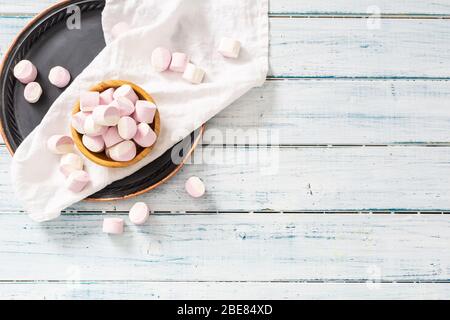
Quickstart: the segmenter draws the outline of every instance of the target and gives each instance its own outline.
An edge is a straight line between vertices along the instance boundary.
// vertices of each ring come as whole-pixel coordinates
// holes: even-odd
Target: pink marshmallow
[[[140,100],[136,102],[135,111],[134,115],[133,116],[136,121],[142,123],[146,123],[150,124],[153,123],[157,108],[156,105],[148,101]]]
[[[189,57],[184,53],[183,53],[176,52],[172,54],[172,58],[170,66],[170,70],[175,72],[184,73],[186,67],[189,62]]]
[[[105,149],[105,143],[102,136],[91,137],[86,135],[84,135],[82,139],[83,145],[90,151],[95,153],[99,153],[104,151]]]
[[[140,123],[137,128],[137,132],[135,136],[134,137],[134,141],[140,146],[145,148],[150,147],[155,144],[155,143],[157,139],[157,135],[156,134],[148,124],[144,123]]]
[[[81,134],[85,134],[84,126],[85,124],[86,118],[91,114],[89,113],[83,112],[79,112],[72,116],[71,124],[74,129],[79,133]]]
[[[125,140],[119,135],[118,128],[116,127],[110,127],[107,131],[103,136],[103,139],[105,143],[106,148],[110,148],[115,145],[120,143]]]
[[[132,223],[136,225],[143,225],[148,220],[149,216],[149,210],[148,206],[144,203],[142,202],[138,202],[131,208],[129,214],[129,218]]]
[[[154,50],[152,54],[151,61],[153,67],[155,71],[160,72],[166,71],[169,67],[172,59],[172,55],[168,49],[161,47],[159,47]]]
[[[37,77],[38,72],[37,69],[30,61],[26,60],[22,60],[15,66],[14,71],[14,77],[18,79],[22,84],[27,84],[35,81]]]
[[[186,190],[190,196],[195,197],[193,198],[198,198],[202,197],[205,193],[206,189],[204,184],[202,180],[197,177],[192,177],[187,180],[187,181],[185,185]]]
[[[114,39],[116,39],[120,36],[126,33],[130,30],[130,26],[125,22],[120,22],[113,26],[111,33]]]
[[[71,80],[71,76],[68,70],[60,66],[56,66],[50,70],[49,77],[48,76],[50,83],[59,88],[63,88],[67,86],[70,82]]]
[[[120,119],[120,113],[119,109],[113,106],[110,106],[107,105],[103,106],[99,106],[95,108],[92,114],[94,121],[97,125],[106,126],[113,126],[117,125]]]
[[[124,220],[120,218],[105,218],[103,222],[103,232],[109,234],[118,235],[123,234],[124,230]]]
[[[105,126],[99,125],[95,122],[93,117],[92,115],[88,115],[85,120],[84,126],[84,130],[85,134],[91,136],[91,137],[100,136],[104,134],[105,134],[109,127]]]
[[[114,88],[110,88],[100,93],[100,100],[99,104],[102,105],[107,105],[111,104],[114,100],[113,96],[115,91],[115,89]]]
[[[36,82],[32,82],[27,84],[24,90],[24,96],[26,101],[32,104],[37,103],[42,95],[43,91],[41,85]]]
[[[59,168],[61,172],[62,173],[67,177],[73,172],[78,171],[83,169],[83,161],[81,157],[76,154],[72,153],[69,153],[61,157]]]
[[[122,86],[116,89],[113,95],[114,99],[116,99],[116,100],[121,97],[124,97],[128,99],[129,99],[134,105],[138,99],[139,101],[139,97],[138,96],[130,85],[122,85]]]
[[[133,118],[129,117],[122,117],[119,122],[118,125],[118,130],[120,137],[121,137],[125,140],[131,140],[136,134],[137,130],[137,126],[136,122]]]
[[[115,161],[120,162],[125,162],[133,160],[136,156],[137,153],[137,149],[135,143],[131,141],[124,141],[109,149],[108,153],[110,158]]]
[[[229,38],[224,37],[221,40],[218,51],[225,57],[232,58],[238,58],[239,54],[240,54],[241,44],[239,41]]]
[[[71,137],[67,136],[60,135],[56,135],[54,136],[53,136],[48,140],[47,145],[48,149],[55,154],[60,155],[61,155],[73,152],[74,143]]]
[[[121,117],[128,116],[132,115],[133,114],[135,110],[135,106],[133,102],[132,102],[128,99],[124,97],[120,97],[114,101],[109,105],[117,107],[119,109]]]
[[[86,112],[91,112],[99,105],[100,101],[100,93],[98,92],[92,92],[88,91],[90,92],[85,92],[81,94],[80,99],[80,107],[81,111]]]
[[[87,185],[88,185],[90,181],[90,178],[86,171],[80,170],[79,170],[71,173],[68,177],[66,181],[66,188],[75,193],[79,193],[84,190]]]

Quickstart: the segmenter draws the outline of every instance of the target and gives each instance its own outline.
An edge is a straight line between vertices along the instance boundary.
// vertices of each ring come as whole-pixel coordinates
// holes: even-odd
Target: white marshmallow
[[[36,67],[28,60],[22,60],[14,67],[14,71],[13,71],[15,78],[19,80],[22,84],[27,84],[35,81],[37,77],[38,72]]]
[[[76,154],[72,153],[68,153],[61,157],[59,170],[67,177],[73,172],[78,171],[83,169],[83,161],[81,157]]]
[[[95,153],[99,153],[104,151],[105,149],[105,143],[102,136],[91,137],[86,135],[84,135],[82,139],[83,145],[90,151]]]
[[[115,161],[120,162],[125,162],[133,160],[136,156],[137,153],[137,149],[135,143],[131,141],[124,141],[109,149],[108,153],[110,158]]]
[[[84,126],[84,130],[85,134],[93,137],[96,136],[100,136],[104,134],[105,134],[108,129],[108,127],[99,125],[95,122],[93,117],[94,116],[90,115],[86,117]]]
[[[110,127],[107,131],[103,136],[106,148],[109,148],[125,140],[119,135],[118,129],[115,125],[115,127]]]
[[[79,112],[72,116],[71,124],[72,126],[77,132],[81,134],[85,134],[85,132],[84,128],[86,119],[90,114],[90,113],[83,112]]]
[[[128,99],[129,99],[134,105],[138,99],[139,101],[139,97],[130,85],[122,85],[122,86],[116,89],[113,95],[114,99],[116,99],[116,100],[121,97],[124,97]]]
[[[166,71],[169,67],[172,59],[172,55],[168,49],[161,47],[157,47],[152,53],[151,62],[153,67],[155,71],[160,72]]]
[[[114,101],[113,95],[114,95],[115,90],[114,88],[110,88],[100,93],[100,99],[99,104],[102,105],[108,105]]]
[[[224,37],[221,40],[218,51],[224,56],[230,58],[238,58],[240,51],[241,47],[241,43],[239,41],[229,38]]]
[[[185,185],[186,190],[190,196],[195,197],[193,198],[198,198],[202,197],[205,193],[206,189],[204,184],[202,180],[197,177],[192,177],[187,180],[187,181]]]
[[[120,119],[120,113],[119,109],[113,106],[110,106],[107,105],[103,106],[99,106],[95,108],[92,114],[94,121],[97,125],[106,126],[113,126],[117,125]]]
[[[129,218],[132,223],[136,225],[143,225],[148,220],[149,216],[149,210],[148,206],[144,203],[142,202],[138,202],[131,208],[129,214]]]
[[[119,97],[119,98],[113,101],[110,105],[118,108],[120,112],[121,117],[128,116],[132,115],[135,111],[135,106],[133,102],[132,102],[128,99],[124,97]]]
[[[136,101],[135,112],[133,116],[136,121],[140,123],[146,123],[150,124],[153,123],[156,114],[157,106],[154,104],[148,101],[142,100]]]
[[[50,138],[47,143],[48,149],[55,154],[61,155],[65,154],[70,153],[73,151],[74,143],[71,137],[67,136],[59,135],[55,135]]]
[[[24,96],[26,101],[32,104],[37,103],[41,97],[43,92],[42,88],[39,83],[35,82],[31,82],[26,85],[24,92]]]
[[[100,93],[98,92],[85,92],[81,94],[80,99],[80,107],[81,111],[86,112],[91,112],[99,105],[100,101]]]
[[[86,171],[80,170],[76,170],[78,171],[73,171],[68,177],[66,181],[66,188],[75,193],[79,193],[79,192],[83,191],[90,181],[90,178]]]
[[[67,86],[70,82],[71,81],[71,77],[70,72],[66,69],[60,66],[55,66],[57,67],[52,68],[49,73],[49,79],[50,83],[59,88],[63,88]]]
[[[103,232],[107,234],[119,235],[124,233],[124,220],[120,218],[105,218],[103,222]]]
[[[136,134],[137,130],[137,126],[136,122],[133,118],[129,117],[123,117],[119,120],[118,127],[119,136],[125,140],[131,140]]]
[[[191,63],[188,63],[186,67],[185,71],[182,78],[194,84],[198,84],[202,83],[205,75],[205,71]]]
[[[140,123],[137,128],[137,130],[136,134],[133,139],[140,146],[144,148],[150,147],[155,144],[155,143],[157,139],[157,135],[156,134],[148,124],[144,123]]]

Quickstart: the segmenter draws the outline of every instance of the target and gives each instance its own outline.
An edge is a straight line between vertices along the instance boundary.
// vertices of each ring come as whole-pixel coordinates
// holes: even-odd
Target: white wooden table
[[[0,298],[145,298],[250,298],[259,299],[282,298],[450,298],[450,69],[450,0],[335,0],[271,0],[270,77],[263,88],[255,89],[209,123],[209,132],[224,132],[228,129],[262,130],[279,137],[277,144],[224,144],[205,135],[204,145],[195,156],[223,155],[228,160],[222,164],[188,165],[178,176],[162,187],[137,199],[148,202],[155,212],[148,225],[142,228],[128,227],[124,237],[112,238],[100,233],[103,215],[124,216],[134,200],[101,204],[83,202],[74,206],[58,221],[41,225],[31,222],[24,214],[12,191],[9,172],[11,159],[4,145],[0,144]],[[34,14],[55,1],[49,0],[0,0],[0,46],[2,55],[14,36]],[[204,179],[208,187],[207,197],[193,202],[183,191],[184,181],[193,174]],[[235,162],[240,158],[253,159],[262,151],[280,166],[276,175],[263,175],[267,163]]]

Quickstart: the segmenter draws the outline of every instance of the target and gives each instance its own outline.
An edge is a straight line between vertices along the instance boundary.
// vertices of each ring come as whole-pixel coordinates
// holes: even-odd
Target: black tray
[[[73,0],[62,2],[49,8],[32,20],[18,36],[9,50],[5,55],[2,67],[0,71],[0,128],[6,144],[13,154],[25,137],[39,124],[51,105],[63,91],[49,84],[46,78],[51,67],[58,65],[67,66],[74,78],[79,75],[82,71],[105,46],[101,22],[101,13],[105,5],[104,0]],[[182,165],[173,163],[171,155],[173,149],[180,150],[181,158],[188,158],[195,147],[205,127],[202,127],[156,160],[136,173],[124,179],[114,183],[92,196],[89,200],[103,201],[130,197],[141,194],[155,188],[178,172]],[[24,86],[13,78],[13,69],[17,62],[23,59],[27,59],[33,62],[40,72],[37,81],[43,86],[44,94],[37,104],[31,105],[24,100],[23,94]],[[76,4],[81,9],[81,30],[68,30],[66,22],[73,12],[67,8]],[[183,154],[183,150],[190,151]]]

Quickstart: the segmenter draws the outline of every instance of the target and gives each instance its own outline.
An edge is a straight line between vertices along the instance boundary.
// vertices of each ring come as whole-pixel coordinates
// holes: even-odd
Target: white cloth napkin
[[[95,193],[115,181],[130,175],[157,158],[183,138],[182,133],[186,136],[251,89],[264,83],[268,70],[268,0],[111,0],[107,0],[103,15],[103,25],[107,46],[75,80],[55,102],[41,123],[25,140],[18,149],[13,159],[12,168],[13,182],[17,195],[32,219],[41,222],[57,218],[65,208]],[[101,167],[85,159],[85,168],[93,182],[81,193],[72,193],[64,187],[64,178],[58,169],[60,157],[49,152],[45,146],[48,138],[56,134],[70,134],[70,113],[80,93],[97,83],[109,79],[119,79],[132,81],[151,93],[156,100],[161,116],[162,130],[161,135],[151,155],[132,167],[121,169],[112,169]],[[150,62],[153,49],[160,46],[189,54],[192,62],[204,69],[207,74],[204,82],[200,85],[192,85],[183,80],[179,74],[169,72],[159,73],[153,71]],[[224,58],[216,51],[222,36],[238,39],[242,44],[241,56],[236,60]],[[111,29],[116,23],[125,21],[132,27],[131,31],[115,40],[111,36]]]

